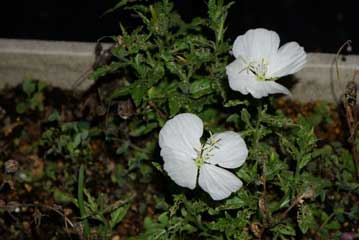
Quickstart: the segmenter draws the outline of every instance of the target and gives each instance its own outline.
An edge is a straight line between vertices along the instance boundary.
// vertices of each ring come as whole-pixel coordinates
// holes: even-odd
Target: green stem
[[[84,166],[83,163],[80,167],[78,182],[78,201],[81,219],[83,219],[83,223],[84,227],[83,229],[83,233],[86,239],[88,238],[90,234],[90,230],[88,221],[86,218],[86,213],[84,203]]]

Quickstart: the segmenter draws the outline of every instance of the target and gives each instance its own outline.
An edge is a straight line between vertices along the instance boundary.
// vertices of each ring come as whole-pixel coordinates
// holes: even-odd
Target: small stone
[[[72,212],[72,209],[68,208],[65,208],[64,211],[64,215],[68,217],[68,216],[72,214],[73,210]]]
[[[355,233],[353,232],[346,232],[341,235],[341,240],[354,240],[355,238]]]
[[[115,235],[110,239],[113,240],[121,240],[121,237],[119,235]]]
[[[31,192],[32,188],[32,186],[26,183],[25,182],[24,186],[27,192]]]
[[[17,161],[12,159],[11,159],[5,162],[5,173],[9,174],[14,173],[18,170],[18,165],[19,165]]]
[[[23,223],[22,221],[22,225],[25,232],[30,232],[31,230],[31,225],[28,221],[24,221]]]

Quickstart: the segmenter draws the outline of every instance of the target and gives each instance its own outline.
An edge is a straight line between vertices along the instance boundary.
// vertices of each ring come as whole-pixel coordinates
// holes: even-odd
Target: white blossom
[[[239,190],[242,186],[242,182],[231,172],[223,168],[238,168],[245,162],[248,152],[245,142],[239,134],[232,131],[228,131],[212,135],[204,144],[201,144],[200,139],[203,133],[203,123],[201,119],[194,114],[188,113],[183,113],[166,122],[159,134],[159,144],[161,148],[161,155],[164,161],[164,169],[172,180],[182,187],[186,187],[193,190],[196,186],[198,174],[198,185],[205,191],[209,193],[213,200],[221,200],[227,198],[231,193]]]
[[[280,40],[277,33],[266,29],[259,28],[250,30],[243,35],[238,36],[234,42],[232,52],[236,59],[226,67],[226,70],[229,81],[230,88],[245,95],[249,93],[255,98],[261,98],[272,94],[281,93],[290,95],[289,89],[275,82],[276,79],[296,72],[302,69],[306,61],[306,54],[303,48],[296,42],[290,42],[285,44],[279,48]]]

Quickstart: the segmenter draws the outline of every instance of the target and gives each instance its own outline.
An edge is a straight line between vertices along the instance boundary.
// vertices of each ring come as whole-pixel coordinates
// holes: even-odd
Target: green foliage
[[[46,147],[47,151],[47,155],[59,155],[64,157],[68,159],[77,160],[82,160],[80,161],[91,159],[91,149],[89,145],[91,138],[97,135],[98,131],[94,128],[90,128],[89,124],[83,121],[81,122],[75,122],[61,123],[59,128],[52,127],[43,132],[40,142],[40,146]],[[55,115],[50,115],[51,118]]]
[[[282,115],[276,115],[268,114],[266,108],[258,110],[257,114],[252,115],[246,109],[242,109],[240,118],[234,118],[233,114],[229,116],[233,125],[244,126],[242,133],[249,147],[250,155],[245,165],[237,171],[237,175],[245,182],[245,187],[223,202],[208,202],[195,198],[189,199],[182,195],[175,196],[173,207],[161,215],[167,221],[155,220],[147,220],[145,232],[142,237],[163,237],[163,239],[185,239],[195,236],[200,236],[209,239],[252,239],[257,236],[253,226],[258,226],[260,234],[266,233],[272,235],[273,239],[286,239],[297,234],[297,227],[303,234],[314,227],[315,219],[312,211],[313,205],[308,205],[318,196],[325,195],[325,191],[331,184],[327,181],[316,177],[305,170],[307,164],[321,156],[320,149],[316,149],[316,140],[311,126],[303,122],[295,124]],[[297,218],[291,220],[287,214],[292,211],[297,213]],[[266,200],[265,206],[259,206],[264,196]],[[267,190],[263,193],[264,183]],[[187,224],[192,226],[189,230]],[[261,179],[266,178],[265,183]]]
[[[22,114],[30,110],[34,110],[41,111],[43,110],[44,100],[44,91],[46,87],[46,84],[42,82],[30,80],[24,80],[22,84],[22,90],[24,94],[25,92],[25,99],[18,101],[16,105],[16,109],[17,113]]]
[[[332,181],[318,173],[322,167],[322,161],[338,179],[338,189],[358,190],[358,185],[353,180],[351,155],[341,146],[319,145],[314,130],[317,125],[330,122],[326,105],[318,105],[310,118],[299,117],[295,123],[280,112],[275,112],[270,105],[266,107],[266,100],[250,100],[237,93],[229,91],[224,67],[230,62],[229,55],[230,45],[224,35],[226,29],[225,24],[228,10],[233,3],[226,3],[222,0],[208,0],[208,19],[195,18],[189,23],[184,22],[174,10],[171,2],[167,0],[157,1],[146,6],[146,1],[137,0],[133,1],[122,0],[110,11],[119,10],[123,13],[134,12],[142,21],[142,25],[130,32],[121,24],[121,35],[113,38],[116,44],[112,51],[115,58],[113,62],[96,70],[93,75],[94,80],[111,73],[119,73],[124,83],[107,96],[106,102],[132,98],[137,113],[126,122],[126,129],[109,135],[108,142],[117,139],[117,154],[126,158],[126,166],[118,167],[118,174],[112,179],[121,186],[125,183],[120,178],[127,174],[141,182],[152,182],[156,173],[166,177],[161,165],[161,161],[156,151],[158,132],[166,120],[182,112],[190,112],[198,114],[204,122],[206,131],[216,132],[230,129],[241,133],[249,148],[249,156],[246,163],[234,173],[244,182],[243,188],[224,201],[214,202],[199,191],[189,194],[184,193],[183,189],[171,187],[166,194],[175,194],[172,200],[166,201],[162,206],[171,206],[144,220],[144,231],[138,239],[254,239],[267,237],[273,239],[292,239],[318,231],[326,237],[339,223],[334,221],[333,216],[341,216],[338,212],[328,213],[321,203],[328,201],[327,194],[333,187]],[[116,129],[115,119],[110,119],[110,124]]]
[[[161,126],[164,116],[173,116],[181,111],[195,112],[200,113],[206,105],[213,104],[224,101],[224,90],[225,86],[222,81],[224,77],[224,67],[228,57],[229,45],[222,42],[226,12],[229,5],[222,6],[221,0],[217,5],[213,0],[210,4],[210,20],[195,18],[191,23],[185,23],[178,14],[173,11],[173,4],[168,1],[159,1],[147,8],[140,5],[132,7],[142,20],[144,25],[134,30],[130,33],[122,26],[121,40],[113,50],[114,55],[119,60],[97,70],[93,76],[97,78],[107,73],[115,71],[123,72],[130,84],[115,90],[108,100],[127,96],[131,96],[137,108],[137,113],[143,116],[148,125],[149,112],[148,105],[155,106],[162,111],[153,113],[157,114],[153,120]],[[214,41],[201,33],[208,28],[213,29],[216,37]],[[121,1],[119,6],[126,2]],[[220,25],[223,29],[217,29]]]
[[[83,236],[87,239],[106,239],[110,237],[113,229],[121,222],[126,215],[131,205],[132,197],[128,197],[127,199],[115,201],[114,203],[109,204],[106,195],[102,193],[100,193],[96,200],[85,188],[85,169],[84,165],[81,165],[79,173],[78,184],[78,193],[77,200],[73,199],[75,205],[78,206],[83,224]],[[95,230],[90,233],[90,227],[89,218],[100,222],[100,225],[94,226],[91,229]]]
[[[208,18],[195,18],[190,22],[183,21],[170,1],[121,0],[110,12],[121,10],[121,14],[134,13],[141,22],[139,27],[130,29],[121,24],[121,35],[112,37],[115,43],[112,53],[114,57],[112,62],[95,70],[92,77],[100,82],[104,76],[116,74],[116,87],[100,96],[102,104],[109,106],[105,116],[92,121],[65,121],[62,113],[54,109],[50,115],[46,115],[40,140],[31,146],[42,154],[46,162],[43,176],[56,203],[75,206],[84,239],[109,239],[125,220],[135,212],[137,219],[144,222],[140,233],[131,239],[211,239],[215,240],[238,239],[313,239],[319,236],[323,239],[334,239],[347,223],[358,221],[359,207],[353,206],[352,201],[359,193],[359,185],[355,178],[352,154],[339,142],[326,143],[317,138],[315,132],[318,125],[331,123],[328,106],[324,104],[316,106],[312,115],[308,117],[299,117],[294,121],[275,110],[268,99],[255,100],[230,90],[224,68],[231,62],[229,51],[231,47],[225,36],[225,23],[228,11],[233,2],[226,3],[222,0],[208,0]],[[232,171],[243,183],[243,187],[225,200],[214,201],[200,189],[188,190],[175,185],[165,173],[158,145],[158,132],[167,120],[182,112],[196,113],[204,122],[205,134],[229,130],[239,132],[247,144],[249,155],[244,165]],[[17,113],[24,113],[43,109],[44,84],[32,81],[25,81],[22,86],[22,98],[17,99]],[[133,114],[125,117],[112,109],[124,102],[133,103]],[[119,191],[106,193],[88,184],[108,177],[105,188],[115,187]],[[91,147],[104,144],[111,154],[101,155]],[[17,174],[25,183],[36,182],[30,174]],[[61,173],[62,187],[52,185]],[[84,167],[101,166],[95,174]],[[96,145],[95,139],[102,143]]]

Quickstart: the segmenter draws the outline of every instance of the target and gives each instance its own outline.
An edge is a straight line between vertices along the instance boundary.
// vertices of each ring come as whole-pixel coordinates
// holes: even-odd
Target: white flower
[[[239,190],[242,186],[242,182],[232,173],[222,168],[236,168],[241,166],[247,158],[248,152],[246,145],[244,141],[239,134],[232,131],[228,131],[212,135],[205,144],[201,145],[200,139],[203,133],[203,123],[201,119],[195,115],[190,113],[183,113],[166,122],[159,134],[159,144],[161,148],[160,153],[164,160],[164,169],[172,180],[183,187],[194,189],[197,181],[197,176],[199,173],[198,182],[200,187],[204,190],[209,193],[214,200],[221,200],[228,197],[231,193]]]
[[[245,95],[249,93],[255,98],[262,98],[270,94],[281,93],[290,95],[289,89],[275,82],[276,79],[296,72],[302,69],[306,61],[306,54],[303,48],[297,42],[289,42],[279,48],[280,40],[277,32],[259,28],[257,29],[249,30],[243,35],[238,36],[234,42],[232,52],[236,59],[226,67],[226,69],[231,89],[238,91]]]

